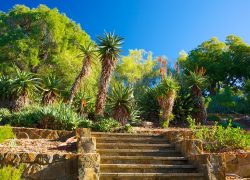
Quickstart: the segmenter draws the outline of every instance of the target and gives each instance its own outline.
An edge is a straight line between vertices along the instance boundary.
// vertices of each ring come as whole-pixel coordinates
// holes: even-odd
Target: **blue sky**
[[[101,34],[105,31],[113,31],[126,38],[123,47],[123,54],[127,54],[129,49],[142,48],[148,51],[152,51],[155,56],[162,55],[166,55],[172,63],[178,56],[180,50],[188,51],[196,47],[202,42],[214,36],[218,37],[220,40],[224,40],[227,35],[234,34],[243,38],[246,42],[250,43],[250,0],[0,0],[0,11],[6,11],[16,4],[24,4],[29,7],[36,7],[40,4],[45,4],[51,8],[57,7],[60,12],[64,12],[72,19],[78,23],[80,23],[82,28],[95,40],[96,36]]]

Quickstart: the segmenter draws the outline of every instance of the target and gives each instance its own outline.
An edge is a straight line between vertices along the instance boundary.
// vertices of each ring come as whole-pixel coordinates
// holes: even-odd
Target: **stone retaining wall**
[[[73,180],[77,179],[78,175],[78,155],[76,154],[62,154],[64,155],[56,154],[45,154],[23,153],[0,153],[0,164],[3,165],[11,165],[16,167],[20,165],[21,164],[23,164],[25,168],[23,175],[24,179],[62,179]]]
[[[63,141],[69,138],[70,137],[75,136],[75,132],[74,131],[58,130],[41,129],[33,128],[14,127],[13,128],[12,126],[13,131],[18,139],[22,138],[37,139],[46,139],[57,140],[61,140]]]
[[[163,133],[170,142],[175,144],[177,149],[181,151],[188,159],[202,171],[206,174],[208,180],[225,180],[228,173],[232,175],[235,174],[236,179],[240,179],[237,176],[248,178],[250,177],[250,152],[246,152],[238,153],[234,152],[230,153],[204,153],[203,148],[202,142],[194,139],[191,131],[178,131],[170,130]]]
[[[0,166],[7,165],[11,165],[17,167],[21,164],[25,165],[24,166],[23,178],[27,180],[49,179],[52,180],[74,180],[78,179],[85,180],[99,180],[99,171],[100,157],[98,153],[96,153],[96,147],[95,138],[91,137],[90,129],[77,129],[75,133],[75,131],[71,131],[53,130],[43,129],[27,128],[13,127],[13,131],[18,139],[24,138],[35,139],[44,139],[57,140],[64,141],[70,137],[75,136],[77,137],[77,153],[52,154],[20,153],[13,152],[3,153],[0,152]]]

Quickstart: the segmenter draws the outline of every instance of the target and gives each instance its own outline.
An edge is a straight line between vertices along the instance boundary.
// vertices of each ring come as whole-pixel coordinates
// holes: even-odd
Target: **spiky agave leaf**
[[[127,122],[130,116],[131,112],[132,108],[133,110],[134,99],[133,94],[133,90],[132,88],[128,86],[126,87],[122,84],[116,84],[111,90],[110,94],[108,97],[108,107],[111,112],[112,116],[123,124]]]
[[[15,71],[15,75],[11,84],[11,92],[13,96],[17,97],[22,95],[25,94],[28,96],[29,96],[33,93],[37,91],[41,88],[41,83],[40,78],[36,77],[33,73],[22,71],[17,67],[16,66],[14,67]]]
[[[107,57],[111,59],[112,60],[116,60],[119,55],[119,54],[121,51],[121,45],[123,42],[124,38],[118,36],[113,33],[109,33],[105,32],[103,38],[102,36],[98,36],[98,40],[99,40],[98,44],[99,48],[99,52],[102,57]]]

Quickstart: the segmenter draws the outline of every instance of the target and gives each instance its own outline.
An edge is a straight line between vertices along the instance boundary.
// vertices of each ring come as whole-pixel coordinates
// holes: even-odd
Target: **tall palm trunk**
[[[103,59],[105,60],[103,61],[102,62],[102,69],[101,76],[99,84],[98,93],[95,108],[95,114],[99,116],[103,116],[106,100],[109,85],[112,75],[112,73],[115,67],[116,62],[115,61],[110,59],[107,57]]]
[[[78,89],[80,85],[82,79],[90,74],[91,68],[91,62],[90,57],[86,56],[83,63],[82,68],[79,74],[75,80],[72,87],[70,91],[69,100],[69,104],[72,104],[73,100]]]
[[[170,120],[172,120],[173,115],[172,114],[174,103],[176,95],[176,92],[174,91],[170,91],[167,96],[163,97],[159,97],[158,100],[160,106],[162,110],[162,117],[161,117],[164,124],[164,126],[168,127]]]
[[[196,85],[193,85],[191,90],[194,98],[194,109],[195,111],[193,113],[193,117],[196,121],[198,123],[204,123],[206,122],[207,114],[206,110],[202,97],[202,92],[200,88]]]

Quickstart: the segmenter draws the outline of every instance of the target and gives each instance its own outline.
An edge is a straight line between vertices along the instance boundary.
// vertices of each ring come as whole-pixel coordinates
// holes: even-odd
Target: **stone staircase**
[[[92,132],[91,136],[96,137],[96,143],[97,153],[99,153],[101,157],[100,172],[100,179],[103,180],[169,180],[203,180],[205,176],[201,173],[191,164],[188,161],[180,152],[176,151],[174,145],[168,143],[165,137],[158,135],[140,134],[118,133],[106,133]]]

